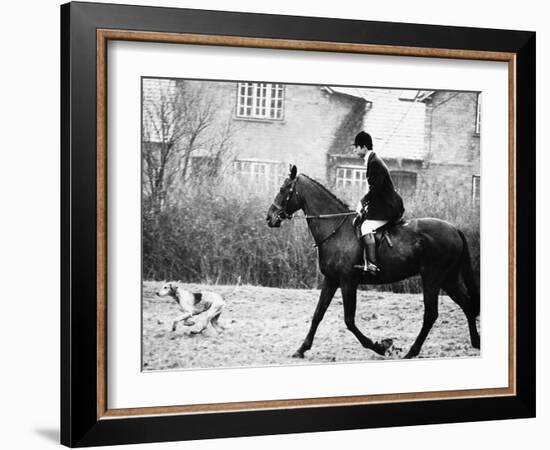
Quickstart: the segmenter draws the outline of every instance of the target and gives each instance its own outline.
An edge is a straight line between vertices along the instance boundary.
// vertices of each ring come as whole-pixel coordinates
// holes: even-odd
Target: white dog
[[[196,293],[189,292],[174,282],[168,282],[155,294],[160,297],[170,296],[176,301],[182,314],[175,319],[172,327],[172,331],[176,331],[177,324],[182,321],[185,326],[191,326],[196,323],[190,317],[204,313],[205,320],[201,329],[197,331],[192,331],[192,333],[200,333],[204,331],[210,323],[216,331],[220,331],[221,326],[218,321],[220,315],[226,303],[220,295],[214,292],[204,291]]]

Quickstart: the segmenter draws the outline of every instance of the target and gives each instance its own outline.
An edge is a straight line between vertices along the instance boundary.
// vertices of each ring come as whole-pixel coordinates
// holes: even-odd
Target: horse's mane
[[[308,180],[310,181],[316,186],[328,194],[329,196],[343,207],[349,209],[349,204],[345,202],[339,198],[327,188],[322,184],[318,181],[302,173],[300,175],[304,177]]]

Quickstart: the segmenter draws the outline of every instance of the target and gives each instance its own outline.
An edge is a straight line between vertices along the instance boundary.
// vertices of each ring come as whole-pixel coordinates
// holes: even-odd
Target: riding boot
[[[375,241],[374,234],[372,239],[365,243],[365,250],[367,257],[365,263],[368,272],[375,274],[380,270],[377,265],[376,256],[376,245]]]
[[[374,275],[380,270],[376,265],[376,246],[375,242],[374,233],[368,233],[363,236],[362,239],[364,247],[364,265],[357,265],[354,267],[361,269]]]

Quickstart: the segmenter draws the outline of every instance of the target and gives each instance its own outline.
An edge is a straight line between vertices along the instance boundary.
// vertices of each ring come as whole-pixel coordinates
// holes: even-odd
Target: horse
[[[415,275],[421,275],[424,309],[423,322],[419,334],[404,358],[416,357],[438,316],[438,300],[440,289],[444,290],[466,315],[472,347],[480,349],[480,338],[475,321],[480,312],[480,296],[472,268],[468,244],[464,235],[460,230],[448,222],[434,218],[413,219],[386,228],[392,243],[380,242],[377,260],[380,271],[374,275],[354,267],[362,262],[363,251],[352,222],[355,213],[349,211],[349,207],[320,183],[304,174],[297,175],[297,166],[291,166],[290,174],[284,181],[268,210],[266,220],[269,227],[278,228],[285,219],[290,220],[296,211],[302,210],[317,247],[319,268],[323,276],[320,295],[307,335],[293,357],[304,358],[304,353],[311,349],[316,331],[337,289],[341,289],[343,301],[345,325],[364,347],[384,356],[393,352],[393,339],[384,339],[376,343],[361,332],[356,325],[355,320],[358,285],[363,284],[372,285],[396,282]]]

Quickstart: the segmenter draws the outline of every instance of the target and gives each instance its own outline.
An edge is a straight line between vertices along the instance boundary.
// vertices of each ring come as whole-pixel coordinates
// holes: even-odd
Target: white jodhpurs
[[[378,228],[382,226],[387,223],[388,223],[388,220],[365,220],[361,225],[361,235],[363,236],[365,235],[373,232]]]

